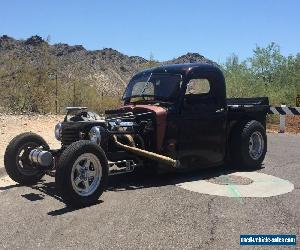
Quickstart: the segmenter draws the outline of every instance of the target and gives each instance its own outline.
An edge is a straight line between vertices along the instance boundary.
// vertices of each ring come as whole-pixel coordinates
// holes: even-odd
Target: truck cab
[[[232,134],[233,129],[237,129],[238,124],[242,123],[248,120],[258,120],[265,127],[265,119],[268,108],[268,98],[264,97],[260,98],[248,98],[226,99],[226,86],[224,77],[222,71],[214,65],[193,63],[189,64],[168,65],[146,70],[135,75],[129,83],[123,97],[125,106],[132,105],[136,107],[140,105],[154,105],[160,107],[164,107],[167,111],[166,120],[161,123],[165,123],[164,135],[158,134],[159,138],[164,138],[164,144],[156,150],[179,160],[183,166],[206,168],[223,164],[229,157],[230,152],[229,147],[231,142],[230,137]]]

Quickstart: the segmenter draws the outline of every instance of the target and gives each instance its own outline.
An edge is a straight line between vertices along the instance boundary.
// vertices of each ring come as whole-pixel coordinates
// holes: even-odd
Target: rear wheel
[[[66,204],[75,207],[80,207],[89,205],[95,203],[99,198],[105,189],[107,184],[108,174],[108,163],[104,151],[97,145],[89,141],[77,141],[72,144],[64,151],[60,157],[55,178],[57,188]]]
[[[32,133],[24,133],[15,137],[8,145],[5,152],[4,159],[4,163],[6,171],[10,178],[15,181],[23,185],[32,185],[37,183],[41,179],[44,174],[44,171],[32,164],[29,159],[29,154],[32,149],[36,148],[40,148],[46,150],[50,149],[45,140],[40,136],[36,134]]]
[[[265,129],[261,123],[255,120],[252,120],[245,123],[243,123],[238,126],[234,128],[232,135],[230,149],[231,149],[230,156],[235,166],[239,168],[252,169],[259,168],[264,160],[267,149],[267,138],[266,134]]]

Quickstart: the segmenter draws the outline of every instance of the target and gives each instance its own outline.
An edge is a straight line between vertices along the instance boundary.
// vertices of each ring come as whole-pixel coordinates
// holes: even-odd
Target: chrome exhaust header
[[[119,142],[117,139],[117,136],[113,135],[113,138],[116,145],[124,150],[140,156],[145,157],[152,160],[171,166],[175,168],[180,168],[181,166],[179,161],[163,155],[158,154],[153,152],[147,151],[143,149],[140,149],[136,147],[129,146]]]

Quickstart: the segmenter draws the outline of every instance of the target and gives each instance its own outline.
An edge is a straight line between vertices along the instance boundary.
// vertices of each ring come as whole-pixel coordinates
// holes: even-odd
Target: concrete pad
[[[219,196],[232,197],[267,197],[276,196],[290,192],[294,189],[293,183],[283,179],[269,175],[261,173],[255,172],[237,172],[228,175],[231,175],[249,178],[254,181],[248,185],[238,185],[234,184],[224,185],[215,184],[202,179],[195,181],[181,183],[175,185],[187,190],[204,194],[215,195]]]

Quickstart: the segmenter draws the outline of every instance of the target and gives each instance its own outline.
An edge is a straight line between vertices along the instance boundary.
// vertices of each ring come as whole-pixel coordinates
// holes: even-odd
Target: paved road
[[[129,177],[121,176],[111,179],[109,189],[101,198],[99,204],[86,208],[73,211],[66,208],[59,198],[55,196],[54,184],[52,179],[46,178],[44,182],[34,187],[21,187],[9,182],[0,181],[0,249],[120,249],[242,249],[239,245],[239,234],[298,234],[299,240],[300,222],[300,136],[277,134],[269,134],[269,149],[263,170],[257,171],[288,180],[294,184],[295,189],[291,192],[279,196],[264,198],[223,197],[197,193],[185,190],[175,185],[179,183],[211,176],[217,176],[224,172],[222,168],[190,174],[162,176],[150,179],[137,175]]]

